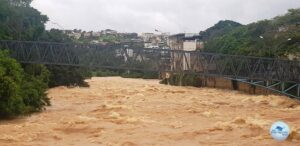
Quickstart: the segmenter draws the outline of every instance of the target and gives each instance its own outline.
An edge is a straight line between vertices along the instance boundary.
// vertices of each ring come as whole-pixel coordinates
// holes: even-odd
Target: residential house
[[[81,37],[81,33],[72,32],[72,33],[67,34],[68,36],[77,40]]]
[[[144,47],[147,48],[165,49],[168,48],[167,45],[167,40],[169,35],[166,33],[159,34],[149,33],[143,33],[139,36],[144,40]]]
[[[119,33],[117,31],[109,29],[108,29],[101,31],[101,34],[106,35],[116,35]]]

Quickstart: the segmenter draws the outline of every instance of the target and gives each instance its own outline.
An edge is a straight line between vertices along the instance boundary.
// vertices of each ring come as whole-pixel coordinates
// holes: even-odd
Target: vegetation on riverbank
[[[166,78],[164,79],[159,83],[164,84],[165,84],[177,86],[188,86],[201,87],[203,86],[201,81],[201,77],[199,75],[183,74],[172,74],[171,73],[170,78]]]
[[[9,57],[7,51],[0,51],[0,118],[7,118],[19,115],[21,114],[25,114],[42,110],[44,105],[50,105],[50,101],[45,92],[46,92],[48,86],[49,76],[49,72],[44,66],[40,65],[23,65],[23,67],[15,60]]]
[[[9,52],[4,50],[5,48],[0,48],[0,118],[8,118],[37,111],[41,111],[46,105],[50,105],[50,101],[46,94],[46,90],[50,87],[65,85],[66,86],[87,86],[87,82],[84,82],[85,78],[91,76],[87,70],[82,68],[74,67],[49,66],[39,65],[32,65],[20,64],[15,60],[9,57]],[[61,30],[53,29],[49,31],[45,31],[45,24],[48,20],[47,16],[42,14],[37,10],[30,6],[32,0],[18,0],[14,1],[8,0],[0,0],[0,40],[13,40],[36,41],[63,42],[72,42],[72,39],[63,34]]]
[[[105,77],[116,76],[120,76],[124,78],[134,78],[151,79],[158,79],[159,77],[158,73],[156,72],[152,72],[146,71],[148,72],[138,71],[132,71],[116,70],[97,70],[93,72],[92,75],[96,77]]]

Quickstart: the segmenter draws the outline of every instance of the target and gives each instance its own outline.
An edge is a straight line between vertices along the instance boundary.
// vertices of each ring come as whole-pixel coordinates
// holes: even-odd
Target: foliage
[[[300,37],[300,29],[299,25],[300,15],[300,9],[292,9],[285,15],[276,17],[270,20],[265,20],[254,23],[244,26],[237,27],[230,31],[224,34],[219,35],[212,38],[205,44],[205,51],[223,53],[230,54],[249,55],[254,56],[269,57],[286,58],[290,54],[296,54],[300,53],[300,47],[299,43]]]
[[[158,79],[158,74],[157,72],[153,72],[145,71],[147,72],[137,71],[127,71],[123,73],[122,72],[121,77],[126,78],[135,78],[150,79]]]
[[[47,66],[48,69],[51,73],[50,78],[49,87],[64,86],[81,86],[86,87],[90,86],[83,80],[92,76],[91,72],[87,69],[79,67],[65,66]]]
[[[107,77],[114,76],[118,76],[121,74],[119,72],[108,70],[97,70],[99,71],[94,71],[93,74],[93,76],[100,77]]]
[[[103,34],[100,36],[92,36],[86,37],[82,35],[77,41],[76,39],[76,42],[81,43],[90,43],[94,41],[96,41],[104,43],[116,43],[120,42],[122,38],[120,37],[122,36],[111,34],[107,34],[103,35]]]
[[[48,17],[44,15],[41,15],[41,13],[35,9],[30,6],[30,4],[31,0],[0,0],[0,38],[3,39],[8,39],[29,40],[38,40],[40,36],[44,33],[44,29],[45,29],[44,23],[48,21]]]
[[[62,43],[66,43],[73,42],[73,41],[70,37],[63,33],[63,31],[58,29],[52,29],[48,31],[46,31],[44,32],[39,39],[40,41],[55,42]]]
[[[219,36],[223,35],[229,32],[238,27],[243,26],[240,23],[229,20],[223,20],[225,21],[220,21],[212,27],[209,28],[205,31],[201,31],[200,34],[203,38],[204,42],[205,41],[211,40],[211,39],[216,37]]]
[[[144,72],[143,77],[141,78],[146,79],[158,79],[158,73],[156,72],[151,72],[147,71],[149,72]]]
[[[0,118],[10,117],[28,113],[42,110],[44,105],[49,105],[50,103],[45,93],[47,88],[49,73],[45,67],[41,65],[23,65],[24,68],[13,59],[9,58],[8,52],[4,52],[0,51],[0,88]],[[0,39],[4,39],[25,40],[39,40],[39,37],[43,34],[45,29],[44,24],[48,19],[46,15],[41,15],[40,12],[30,6],[31,0],[0,0]]]
[[[47,97],[46,92],[47,88],[48,90],[48,85],[50,73],[45,66],[41,65],[23,65],[25,75],[22,83],[21,94],[22,92],[23,101],[27,108],[26,110],[27,112],[31,112],[40,111],[45,106],[49,106],[50,104],[50,99]]]
[[[135,78],[152,79],[158,79],[158,74],[157,72],[153,72],[147,71],[146,72],[140,71],[132,71],[116,70],[95,70],[97,71],[93,71],[93,76],[100,77],[107,77],[116,76],[120,76],[124,78]]]
[[[32,41],[36,40],[41,41],[55,42],[59,42],[63,43],[72,42],[73,40],[71,39],[60,30],[56,29],[52,29],[49,31],[45,31],[45,22],[49,20],[46,15],[41,15],[40,12],[30,6],[31,0],[0,0],[0,39],[28,40]],[[86,86],[86,83],[84,81],[84,74],[86,73],[85,69],[81,69],[69,67],[68,68],[62,67],[55,67],[49,66],[47,67],[51,72],[51,79],[50,86],[69,85],[82,85]],[[39,70],[39,67],[35,69]],[[71,79],[72,77],[77,79]]]
[[[163,84],[168,84],[178,86],[189,86],[200,87],[202,86],[201,81],[201,79],[199,75],[183,74],[172,74],[170,77],[170,78],[162,80],[160,83]]]
[[[103,37],[103,35],[99,37],[99,40],[102,42],[106,42],[111,43],[120,42],[120,37],[115,35],[104,35]]]
[[[129,72],[123,72],[125,73],[121,74],[121,77],[126,78],[142,78],[143,77],[143,73],[141,72],[134,71],[136,72],[129,71],[131,72],[127,71]]]
[[[43,106],[50,104],[49,100],[46,95],[45,92],[47,88],[49,73],[45,67],[40,65],[35,65],[25,66],[25,72],[22,68],[21,65],[17,63],[17,61],[9,57],[7,51],[0,51],[0,118],[5,118],[19,115],[20,114],[24,114],[36,111],[42,110]]]
[[[51,87],[62,85],[73,86],[77,85],[88,86],[84,81],[85,77],[90,76],[85,69],[74,67],[67,67],[47,66],[47,68],[42,65],[26,65],[20,66],[15,60],[8,57],[7,52],[1,52],[0,61],[0,118],[14,116],[42,110],[45,105],[50,105],[50,101],[46,94],[46,91],[48,87],[48,82]],[[45,32],[45,22],[48,21],[47,16],[43,15],[38,11],[30,6],[31,0],[0,0],[0,39],[9,40],[19,40],[42,41],[60,42],[64,43],[73,41],[60,30],[54,29]]]
[[[21,87],[23,76],[23,71],[21,67],[15,60],[8,57],[8,52],[6,52],[0,51],[0,118],[18,115],[18,114],[22,114],[25,108],[25,104],[22,100],[21,91]]]

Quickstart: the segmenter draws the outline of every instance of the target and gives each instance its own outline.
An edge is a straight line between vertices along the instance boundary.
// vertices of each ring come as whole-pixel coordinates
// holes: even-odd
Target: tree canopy
[[[205,44],[205,51],[231,54],[235,54],[257,56],[267,57],[286,58],[291,54],[296,55],[300,53],[300,24],[300,9],[290,9],[288,13],[282,16],[278,16],[270,20],[264,20],[253,23],[243,26],[236,27],[223,34],[221,33],[210,38]],[[221,29],[228,30],[225,25]]]
[[[45,28],[44,24],[48,21],[48,17],[44,15],[43,15],[37,10],[31,7],[30,4],[32,0],[0,0],[0,34],[0,39],[8,39],[29,40],[38,40],[40,36],[44,33],[45,29]]]
[[[86,70],[73,67],[68,68],[55,66],[33,65],[20,64],[15,60],[9,57],[9,52],[2,50],[6,48],[0,48],[0,118],[14,117],[21,114],[25,114],[42,110],[45,105],[50,105],[50,101],[46,94],[46,90],[48,89],[48,82],[50,86],[69,85],[87,85],[84,81]],[[38,41],[67,42],[73,41],[60,30],[53,29],[49,31],[45,31],[45,24],[48,20],[47,16],[43,15],[37,10],[31,7],[30,4],[32,0],[0,0],[0,39],[5,40],[15,40]]]
[[[224,35],[225,34],[229,32],[238,27],[242,26],[242,24],[240,24],[240,23],[229,20],[225,20],[223,21],[219,21],[218,23],[213,26],[209,28],[205,31],[201,31],[200,34],[203,38],[204,41],[207,41],[212,39],[218,36]]]

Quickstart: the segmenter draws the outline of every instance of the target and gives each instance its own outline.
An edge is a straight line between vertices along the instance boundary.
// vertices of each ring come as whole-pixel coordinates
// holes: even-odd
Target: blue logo
[[[270,133],[273,138],[278,141],[283,141],[287,139],[290,133],[290,129],[288,125],[285,123],[281,121],[277,121],[279,122],[274,123],[271,128],[270,131]]]

